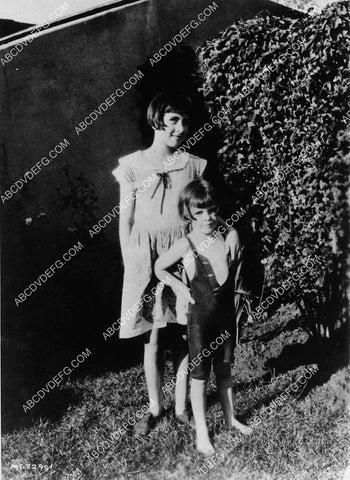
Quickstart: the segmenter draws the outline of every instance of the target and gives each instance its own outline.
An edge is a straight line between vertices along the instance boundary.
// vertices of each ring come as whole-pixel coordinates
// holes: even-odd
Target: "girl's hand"
[[[133,183],[136,180],[135,175],[130,167],[126,167],[124,172],[124,176],[125,180],[129,183]]]
[[[225,241],[226,253],[230,253],[231,258],[234,260],[239,261],[241,257],[242,253],[242,248],[239,239],[238,234],[236,230],[232,229],[233,230],[230,230],[226,237]]]
[[[178,295],[183,295],[187,301],[188,301],[192,304],[195,304],[195,300],[192,298],[190,290],[184,283],[180,282],[177,283],[172,287],[175,294]]]

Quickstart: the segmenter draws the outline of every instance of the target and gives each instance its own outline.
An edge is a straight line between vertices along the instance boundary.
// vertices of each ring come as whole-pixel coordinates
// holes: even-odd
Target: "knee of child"
[[[198,387],[198,388],[203,387],[205,387],[208,381],[209,375],[202,375],[198,376],[201,378],[196,378],[191,375],[191,389]]]

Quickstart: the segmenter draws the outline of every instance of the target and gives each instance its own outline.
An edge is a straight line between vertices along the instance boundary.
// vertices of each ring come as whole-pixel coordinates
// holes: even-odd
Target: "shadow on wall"
[[[191,137],[205,122],[210,122],[210,118],[204,102],[203,97],[199,91],[202,81],[198,69],[198,59],[192,47],[188,45],[180,45],[174,49],[162,59],[162,61],[152,66],[149,59],[138,67],[142,71],[144,75],[142,79],[136,87],[137,95],[137,103],[139,114],[139,128],[142,133],[144,145],[148,146],[152,143],[153,137],[153,132],[147,122],[146,116],[149,103],[158,92],[169,90],[184,94],[192,100],[194,115],[192,119],[188,136]],[[219,187],[224,187],[224,183],[223,178],[218,169],[217,156],[217,152],[219,141],[216,130],[207,133],[199,142],[194,139],[194,144],[190,149],[191,153],[207,159],[208,163],[206,174],[210,181]]]

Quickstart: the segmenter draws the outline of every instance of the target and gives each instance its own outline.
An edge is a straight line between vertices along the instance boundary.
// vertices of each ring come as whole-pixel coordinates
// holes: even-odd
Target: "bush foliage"
[[[331,332],[339,319],[344,317],[345,301],[348,221],[349,157],[350,134],[345,130],[350,117],[348,112],[349,89],[350,13],[348,3],[340,2],[329,6],[319,14],[308,15],[298,19],[276,18],[264,12],[251,21],[239,21],[205,44],[200,53],[201,70],[204,77],[202,91],[210,113],[215,116],[222,109],[231,111],[219,127],[221,145],[218,153],[224,178],[234,191],[233,209],[242,206],[247,210],[246,221],[250,226],[258,243],[265,269],[267,292],[271,291],[300,270],[308,258],[319,258],[320,262],[283,294],[282,301],[296,300],[306,322],[306,327],[314,334]]]

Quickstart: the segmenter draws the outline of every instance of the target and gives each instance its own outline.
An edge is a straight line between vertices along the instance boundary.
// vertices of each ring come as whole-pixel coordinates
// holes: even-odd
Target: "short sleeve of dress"
[[[134,183],[128,179],[128,174],[133,174],[133,170],[131,166],[128,163],[126,157],[119,159],[119,165],[112,172],[112,174],[115,178],[120,184],[129,184],[131,187]]]
[[[194,159],[196,176],[199,177],[201,177],[202,176],[207,165],[207,160],[204,159],[199,157],[195,157]]]

